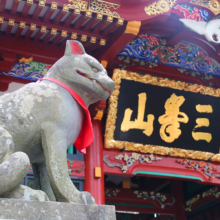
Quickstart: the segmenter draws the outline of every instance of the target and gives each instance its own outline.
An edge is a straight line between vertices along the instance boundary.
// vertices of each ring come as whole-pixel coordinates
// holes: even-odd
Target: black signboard
[[[118,99],[118,103],[116,124],[116,128],[114,132],[114,140],[133,142],[138,143],[155,145],[192,150],[206,151],[214,153],[219,153],[220,123],[220,116],[219,112],[220,106],[220,98],[186,91],[176,90],[169,88],[122,79],[120,86],[120,93]],[[137,125],[138,111],[141,112],[140,107],[144,113],[143,122],[144,120],[143,126],[135,125],[135,119]],[[129,122],[130,120],[134,124],[125,122],[125,115],[126,109],[130,109],[132,112]],[[197,124],[197,123],[200,118],[201,125]],[[125,128],[121,127],[124,121]],[[201,111],[202,106],[204,106],[204,111]],[[148,117],[152,115],[152,119]],[[126,130],[126,125],[128,126]]]
[[[220,108],[220,89],[215,89],[199,85],[155,77],[148,75],[142,76],[136,73],[128,72],[124,70],[114,70],[113,79],[116,83],[116,87],[109,100],[109,104],[105,135],[105,148],[115,148],[135,151],[139,151],[143,153],[154,153],[158,154],[184,157],[207,160],[211,158],[215,161],[220,161],[219,147],[220,131],[220,116],[219,112]]]

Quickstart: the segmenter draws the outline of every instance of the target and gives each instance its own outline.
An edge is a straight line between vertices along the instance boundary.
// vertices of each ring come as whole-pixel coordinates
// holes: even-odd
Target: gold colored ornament
[[[20,21],[19,27],[24,29],[25,27],[26,22]]]
[[[27,0],[27,4],[33,4],[33,0]]]
[[[63,30],[62,29],[61,36],[63,37],[67,37],[67,31]]]
[[[87,35],[82,35],[81,37],[81,41],[86,41],[87,39]]]
[[[0,23],[3,23],[4,19],[4,17],[0,17]]]
[[[189,3],[195,4],[200,6],[205,7],[209,9],[216,15],[220,13],[220,2],[217,0],[191,0],[191,2]]]
[[[65,12],[69,12],[69,8],[68,5],[64,4],[63,7],[62,11]]]
[[[44,33],[46,33],[47,27],[45,26],[41,26],[41,30],[40,31]]]
[[[113,22],[113,16],[112,15],[108,15],[107,20],[109,22]]]
[[[14,21],[16,20],[12,19],[9,19],[8,25],[13,26],[14,26]]]
[[[71,39],[77,39],[77,33],[75,33],[73,32],[71,36]]]
[[[119,18],[118,20],[118,24],[123,25],[124,21],[124,19],[123,18]]]
[[[58,3],[54,2],[52,2],[51,5],[51,9],[56,10],[57,10]]]
[[[52,28],[51,30],[51,34],[54,35],[56,35],[57,31],[57,29],[56,28]]]
[[[88,2],[84,1],[76,0],[67,0],[73,4],[68,4],[68,7],[72,9],[77,9],[77,11],[86,11],[87,10]]]
[[[146,13],[146,14],[151,15],[161,14],[169,11],[175,4],[177,0],[160,0],[157,2],[155,2],[150,5],[145,7],[144,9]]]
[[[36,29],[36,24],[31,23],[30,30],[35,31]]]
[[[100,41],[100,45],[105,45],[106,44],[106,40],[105,39],[101,39]]]
[[[102,20],[103,16],[103,14],[99,13],[97,15],[97,19]]]
[[[42,7],[46,6],[45,5],[46,0],[40,0],[38,5]]]
[[[92,17],[92,11],[88,10],[86,12],[86,16],[88,17]]]
[[[76,8],[78,9],[75,9],[74,13],[76,14],[80,14],[80,9]]]
[[[209,3],[210,10],[214,12],[212,13],[218,14],[220,11],[220,5],[219,1],[215,0],[210,0]]]
[[[96,43],[96,37],[93,37],[92,35],[91,39],[91,43]]]
[[[73,4],[68,4],[68,7],[72,9],[75,9],[75,14],[80,14],[80,11],[86,11],[86,15],[87,17],[91,17],[92,16],[92,12],[95,13],[97,13],[97,18],[101,20],[102,18],[103,20],[103,15],[105,15],[109,16],[108,21],[112,22],[113,18],[114,17],[120,19],[120,17],[118,13],[117,12],[113,12],[109,9],[111,8],[116,9],[120,7],[120,5],[118,4],[108,2],[100,0],[90,0],[90,4],[88,6],[88,2],[84,1],[76,0],[68,0],[68,1]],[[117,23],[119,24],[123,24],[124,19]]]

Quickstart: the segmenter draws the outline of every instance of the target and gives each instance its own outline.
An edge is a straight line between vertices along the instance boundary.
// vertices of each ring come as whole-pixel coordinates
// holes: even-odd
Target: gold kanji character
[[[139,94],[138,95],[139,99],[138,100],[138,110],[137,119],[134,120],[136,121],[131,121],[131,117],[133,110],[132,110],[129,108],[128,107],[125,111],[123,120],[121,126],[121,131],[127,131],[131,129],[142,129],[144,130],[143,133],[148,136],[150,136],[151,135],[153,131],[153,127],[154,115],[150,114],[147,115],[147,121],[144,121],[145,107],[147,98],[147,94],[145,93],[141,93]]]
[[[197,118],[196,121],[197,125],[194,128],[192,132],[192,136],[196,141],[200,140],[204,140],[208,142],[209,143],[212,139],[212,135],[211,133],[203,132],[195,132],[196,129],[202,127],[209,127],[210,124],[209,119],[205,118]],[[201,113],[212,113],[213,111],[212,106],[210,105],[202,105],[198,104],[197,106],[196,104],[196,110]]]
[[[187,123],[189,119],[187,115],[185,113],[181,112],[180,111],[180,106],[184,103],[185,99],[183,96],[175,96],[177,95],[173,93],[170,98],[167,99],[164,106],[165,110],[166,110],[164,115],[160,116],[158,120],[160,124],[162,124],[161,128],[160,129],[160,135],[162,139],[166,142],[170,143],[172,142],[180,136],[182,132],[179,128],[180,127],[180,123],[178,122]],[[169,136],[167,135],[168,133],[169,135]],[[178,117],[181,116],[183,117]]]

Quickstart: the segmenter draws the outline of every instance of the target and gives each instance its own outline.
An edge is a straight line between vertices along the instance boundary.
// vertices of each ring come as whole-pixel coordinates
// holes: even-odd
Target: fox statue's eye
[[[92,69],[94,72],[98,72],[98,69],[94,67],[92,67]]]

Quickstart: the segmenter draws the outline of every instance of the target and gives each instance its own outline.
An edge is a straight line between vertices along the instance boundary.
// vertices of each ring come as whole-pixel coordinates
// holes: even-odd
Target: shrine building
[[[66,40],[79,40],[88,54],[100,61],[116,84],[115,90],[107,101],[101,101],[89,107],[94,133],[94,140],[84,156],[72,144],[67,151],[67,163],[70,177],[77,188],[91,193],[97,204],[115,205],[117,220],[220,220],[220,155],[219,151],[220,131],[220,7],[220,0],[56,0],[0,0],[0,95],[15,91],[27,83],[34,82],[43,77],[53,64],[64,55]],[[34,176],[31,165],[29,171],[22,184],[34,187]]]

